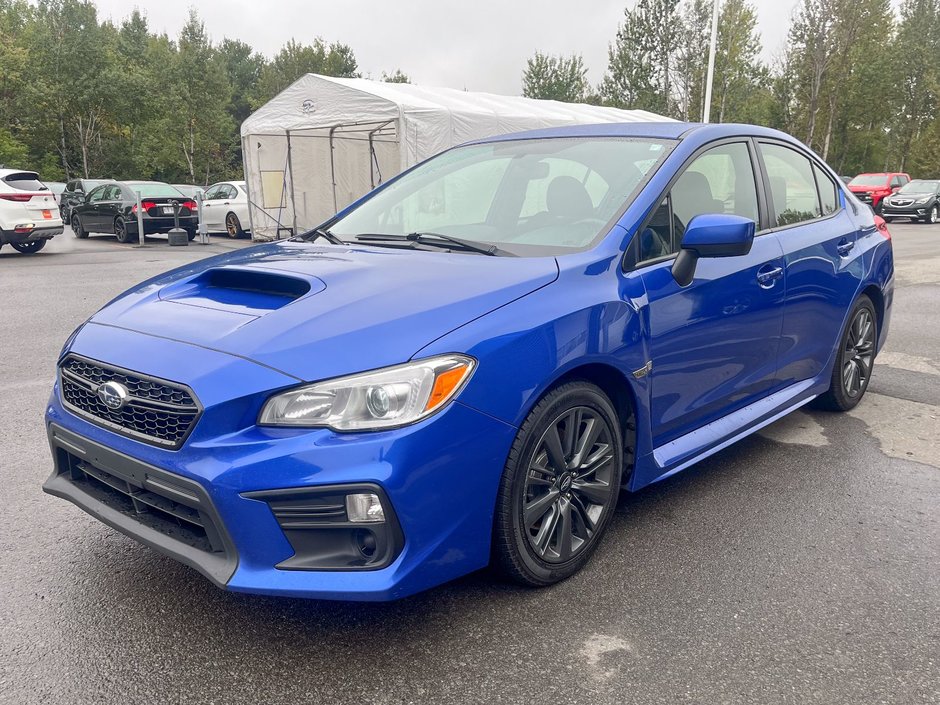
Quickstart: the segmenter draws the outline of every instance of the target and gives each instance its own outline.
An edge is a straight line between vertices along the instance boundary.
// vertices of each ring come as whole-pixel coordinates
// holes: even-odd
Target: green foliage
[[[845,174],[906,168],[918,175],[940,175],[940,33],[932,30],[940,24],[940,0],[902,0],[897,16],[889,0],[800,0],[793,14],[785,53],[770,66],[759,60],[761,42],[753,0],[721,0],[711,112],[711,121],[761,124],[787,131],[804,140],[838,171]],[[637,0],[626,10],[609,49],[608,69],[595,93],[587,84],[582,71],[580,93],[585,100],[618,107],[648,110],[691,122],[702,120],[712,8],[712,0]],[[557,59],[538,53],[528,60],[523,76],[524,94],[533,97],[557,97],[570,83],[558,79]]]
[[[382,73],[382,81],[390,83],[395,83],[410,84],[411,82],[410,77],[399,69],[397,69],[392,75],[385,72]]]
[[[527,60],[527,66],[523,75],[523,96],[531,98],[556,100],[567,102],[585,102],[590,91],[586,76],[587,72],[580,55],[565,56],[550,56],[538,52],[531,58]]]
[[[135,9],[118,24],[100,20],[93,0],[0,0],[0,164],[39,171],[43,178],[63,180],[74,177],[152,178],[201,184],[241,175],[240,124],[250,113],[307,72],[348,77],[359,75],[353,48],[316,38],[309,45],[290,41],[270,61],[244,42],[225,38],[215,44],[194,10],[176,38],[152,32],[144,15]],[[408,82],[408,77],[399,69],[385,80]]]

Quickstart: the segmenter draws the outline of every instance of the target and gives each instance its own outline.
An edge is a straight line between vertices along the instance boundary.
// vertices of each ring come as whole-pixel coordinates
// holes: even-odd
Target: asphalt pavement
[[[142,547],[39,488],[52,468],[41,419],[61,344],[79,323],[123,289],[160,271],[245,244],[214,237],[212,245],[171,248],[161,241],[141,250],[103,237],[78,242],[68,231],[38,255],[22,256],[4,246],[0,257],[0,703],[534,703],[854,703],[940,704],[940,226],[892,224],[897,265],[897,287],[890,336],[864,401],[850,414],[799,411],[674,478],[623,498],[606,540],[583,572],[557,587],[534,591],[503,584],[485,571],[401,602],[386,604],[327,603],[237,595],[218,590],[192,570]]]

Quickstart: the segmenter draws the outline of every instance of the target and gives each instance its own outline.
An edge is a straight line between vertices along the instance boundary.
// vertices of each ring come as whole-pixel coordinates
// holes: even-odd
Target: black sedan
[[[72,207],[70,224],[77,238],[85,238],[91,233],[113,233],[119,242],[132,242],[138,239],[137,201],[136,194],[140,193],[143,218],[144,235],[165,233],[174,227],[174,208],[179,208],[179,226],[187,231],[190,240],[194,239],[198,223],[196,202],[168,184],[149,181],[129,181],[104,183],[91,191],[81,204]]]
[[[932,180],[916,179],[907,183],[896,192],[884,199],[882,203],[882,215],[887,222],[891,222],[895,218],[901,217],[932,224],[940,222],[940,180]]]

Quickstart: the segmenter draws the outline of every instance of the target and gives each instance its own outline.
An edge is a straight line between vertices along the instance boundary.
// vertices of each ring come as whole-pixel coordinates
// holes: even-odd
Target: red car
[[[883,198],[895,192],[910,181],[909,175],[905,173],[865,173],[855,177],[848,182],[848,187],[860,201],[871,206],[877,213],[881,212]]]

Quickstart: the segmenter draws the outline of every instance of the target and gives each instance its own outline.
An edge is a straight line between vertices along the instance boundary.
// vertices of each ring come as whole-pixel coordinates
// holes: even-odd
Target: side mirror
[[[678,255],[672,267],[672,274],[678,284],[684,287],[689,285],[693,279],[698,259],[704,257],[729,257],[748,255],[752,245],[756,227],[754,221],[740,216],[724,214],[704,214],[693,217],[683,236]]]

